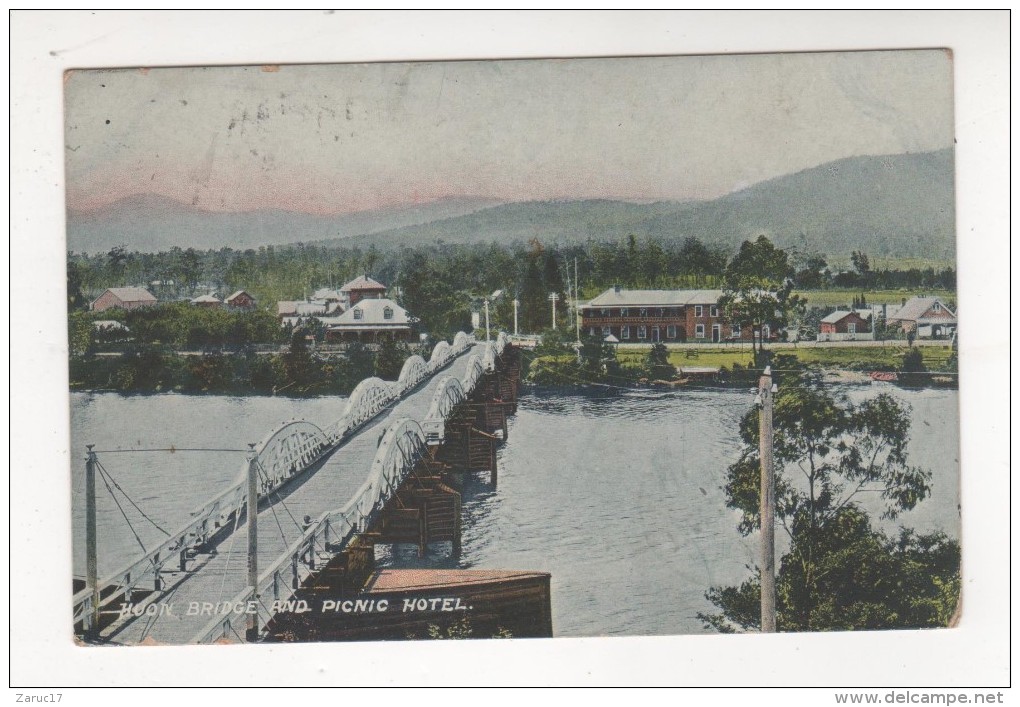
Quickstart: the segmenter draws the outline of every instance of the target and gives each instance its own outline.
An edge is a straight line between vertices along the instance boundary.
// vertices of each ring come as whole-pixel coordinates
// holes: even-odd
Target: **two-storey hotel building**
[[[748,342],[752,340],[752,328],[728,320],[719,307],[719,301],[723,294],[722,290],[626,290],[616,287],[607,290],[586,304],[579,307],[582,328],[591,335],[613,336],[622,343],[733,342]],[[765,339],[774,338],[772,333],[766,325],[762,333]]]

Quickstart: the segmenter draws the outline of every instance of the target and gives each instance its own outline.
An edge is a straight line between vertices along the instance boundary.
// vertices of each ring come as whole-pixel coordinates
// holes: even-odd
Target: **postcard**
[[[65,76],[68,324],[74,586],[69,631],[85,646],[573,637],[951,628],[961,614],[958,317],[954,180],[953,57],[945,49],[782,54],[73,70]]]

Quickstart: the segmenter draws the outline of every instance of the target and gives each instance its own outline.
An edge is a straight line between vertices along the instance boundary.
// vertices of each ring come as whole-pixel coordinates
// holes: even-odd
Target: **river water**
[[[737,422],[753,403],[751,392],[739,390],[680,389],[611,391],[604,394],[526,391],[510,424],[509,442],[499,450],[499,488],[492,489],[485,474],[465,479],[463,490],[463,552],[457,559],[441,544],[419,559],[414,548],[378,548],[381,566],[515,569],[551,572],[554,635],[570,636],[679,634],[705,631],[696,614],[714,610],[703,594],[711,586],[738,584],[749,576],[757,551],[757,536],[743,537],[737,532],[738,512],[725,508],[725,469],[738,455]],[[242,469],[245,443],[256,441],[284,421],[298,416],[325,426],[342,413],[344,398],[295,399],[165,395],[147,396],[76,393],[72,395],[72,443],[77,451],[94,442],[105,470],[151,519],[169,531],[187,520],[189,512],[234,480]],[[913,408],[909,461],[933,471],[932,497],[894,522],[878,521],[891,532],[899,525],[959,536],[958,393],[950,390],[904,390],[885,384],[845,390],[854,401],[887,391]],[[113,558],[135,555],[139,540],[146,545],[164,536],[114,488],[131,523],[130,529],[100,479],[98,485],[100,572],[115,570]],[[84,567],[82,491],[83,461],[72,468],[76,573]],[[115,448],[223,448],[239,451],[114,453]],[[877,518],[882,508],[867,498],[864,505]]]

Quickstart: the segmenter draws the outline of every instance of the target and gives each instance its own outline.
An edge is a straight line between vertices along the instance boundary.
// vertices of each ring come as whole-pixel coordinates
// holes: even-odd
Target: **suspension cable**
[[[101,462],[97,458],[96,463],[109,478],[113,484],[124,496],[138,512],[156,528],[169,537],[170,533],[163,528],[142,510],[114,479],[109,471],[105,469]]]
[[[296,519],[289,509],[279,490],[280,486],[269,492],[276,495],[278,501],[283,507],[287,514],[295,525],[295,526],[303,531],[303,527]],[[264,474],[263,478],[265,478],[268,484],[268,471],[264,469],[264,467],[259,460],[258,465],[260,471],[260,475]]]
[[[243,502],[243,497],[240,497],[237,506],[234,511],[235,519],[234,528],[231,534],[223,571],[221,574],[221,583],[217,595],[217,603],[221,600],[226,577],[229,570],[231,555],[239,524],[241,503]]]
[[[285,547],[289,547],[288,541],[275,510],[275,504],[269,502],[269,507],[280,532]],[[262,478],[264,482],[268,484],[268,480],[267,475],[262,473],[261,464],[257,464],[257,468],[259,473],[260,478]],[[256,506],[255,513],[259,512]]]
[[[138,534],[135,530],[130,520],[106,479],[105,471],[99,466],[101,472],[100,477],[125,520],[129,528],[142,550],[143,554],[147,554],[147,550]]]

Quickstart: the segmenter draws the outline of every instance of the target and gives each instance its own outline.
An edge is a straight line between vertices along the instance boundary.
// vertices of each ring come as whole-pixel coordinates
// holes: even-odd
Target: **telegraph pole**
[[[579,305],[579,299],[578,290],[579,286],[577,266],[577,259],[575,256],[574,261],[574,313],[576,333],[576,340],[579,345],[580,343],[580,328]]]
[[[554,292],[549,295],[548,298],[552,303],[552,329],[555,330],[556,328],[556,303],[559,298],[558,294]]]
[[[248,584],[251,589],[251,600],[257,600],[258,582],[257,534],[258,492],[257,486],[258,464],[257,456],[254,450],[255,444],[249,442],[247,500]],[[258,638],[258,612],[247,613],[246,641],[251,642],[256,642]]]
[[[774,524],[775,504],[775,487],[773,445],[773,404],[777,386],[772,383],[771,368],[767,365],[759,382],[759,396],[761,403],[759,419],[759,449],[761,464],[760,501],[761,536],[761,633],[776,633],[776,599],[775,576]]]
[[[89,444],[87,448],[85,485],[86,507],[86,586],[91,592],[91,605],[88,612],[84,617],[84,628],[86,635],[99,632],[100,604],[100,597],[98,583],[97,538],[96,493],[95,477],[97,458],[93,450],[94,445]]]

